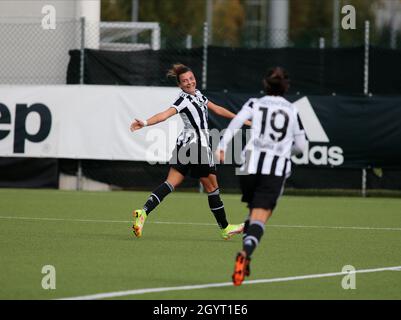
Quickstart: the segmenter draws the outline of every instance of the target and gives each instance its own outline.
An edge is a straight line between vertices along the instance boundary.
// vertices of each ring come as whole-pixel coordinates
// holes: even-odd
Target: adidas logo
[[[300,118],[304,128],[308,141],[306,149],[302,156],[293,156],[292,161],[296,164],[304,165],[309,164],[338,166],[344,163],[343,149],[338,146],[328,146],[329,139],[313,109],[308,97],[305,97],[293,103],[298,109]]]

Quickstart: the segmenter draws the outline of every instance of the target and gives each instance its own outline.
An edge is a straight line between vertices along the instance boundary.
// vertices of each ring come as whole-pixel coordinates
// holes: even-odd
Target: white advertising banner
[[[78,85],[62,85],[58,86],[0,86],[0,157],[37,157],[89,159],[128,160],[158,162],[168,161],[175,144],[176,139],[183,126],[181,119],[177,114],[166,121],[150,127],[146,127],[133,133],[129,129],[132,120],[136,118],[143,120],[170,107],[177,97],[179,92],[177,88],[121,86]]]

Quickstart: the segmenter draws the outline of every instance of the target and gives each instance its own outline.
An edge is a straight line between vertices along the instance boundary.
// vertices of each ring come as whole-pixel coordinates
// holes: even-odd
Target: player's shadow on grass
[[[205,242],[222,243],[223,245],[227,245],[234,244],[237,248],[239,243],[242,243],[242,238],[239,236],[235,238],[228,240],[224,240],[218,237],[219,236],[203,237],[199,236],[190,238],[183,236],[170,236],[167,234],[153,234],[149,235],[144,235],[138,239],[134,235],[130,236],[131,240],[142,241],[147,242],[145,241],[152,242],[183,242],[195,244],[201,242]]]

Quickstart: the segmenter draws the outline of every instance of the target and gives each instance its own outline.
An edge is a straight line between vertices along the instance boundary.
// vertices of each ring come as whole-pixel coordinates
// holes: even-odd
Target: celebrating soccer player
[[[208,109],[223,117],[231,119],[235,117],[234,113],[209,101],[196,87],[197,82],[194,74],[190,68],[181,64],[175,64],[167,75],[176,79],[178,85],[182,90],[173,105],[164,111],[155,115],[144,121],[136,118],[131,125],[131,131],[139,130],[144,127],[154,125],[165,120],[178,113],[184,122],[184,129],[178,137],[176,147],[170,160],[170,167],[167,179],[152,192],[142,209],[134,210],[134,222],[133,226],[135,237],[141,237],[145,221],[149,215],[163,200],[169,194],[182,183],[186,175],[199,179],[208,195],[209,206],[221,230],[221,237],[226,240],[243,231],[244,224],[228,224],[223,203],[221,199],[216,174],[216,169],[209,140],[208,119]],[[189,152],[189,160],[187,157]]]
[[[246,276],[250,276],[250,263],[252,254],[262,238],[267,220],[271,217],[277,201],[283,190],[286,178],[291,174],[291,155],[303,152],[306,142],[305,134],[295,106],[283,98],[289,87],[289,77],[285,70],[277,66],[269,70],[263,80],[264,85],[267,95],[259,99],[253,98],[246,102],[239,113],[231,122],[220,142],[217,152],[220,161],[224,161],[225,151],[236,130],[240,128],[246,120],[252,119],[251,136],[243,152],[244,163],[241,168],[240,184],[242,193],[242,201],[248,203],[249,215],[245,223],[243,234],[243,247],[236,257],[234,271],[232,278],[234,285],[240,285]]]

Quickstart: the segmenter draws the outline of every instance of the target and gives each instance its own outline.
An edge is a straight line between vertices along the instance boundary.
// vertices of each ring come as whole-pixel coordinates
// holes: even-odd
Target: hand
[[[138,130],[144,127],[144,122],[142,120],[136,119],[131,123],[130,128],[130,129],[133,133],[133,131]]]
[[[250,126],[252,126],[252,122],[250,120],[246,120],[248,121],[245,121],[245,125],[252,127]]]
[[[219,163],[224,163],[225,157],[225,151],[220,149],[217,149],[215,153],[215,154],[217,161],[221,162]]]

